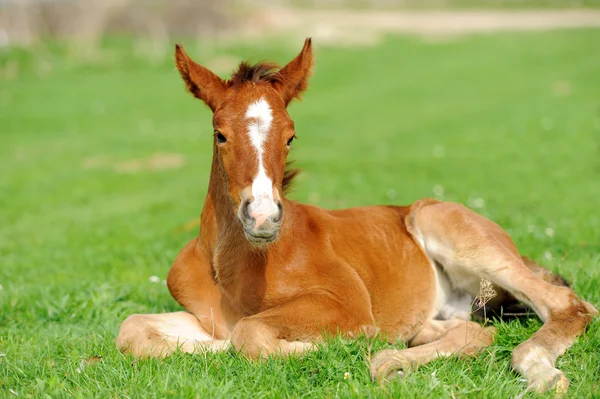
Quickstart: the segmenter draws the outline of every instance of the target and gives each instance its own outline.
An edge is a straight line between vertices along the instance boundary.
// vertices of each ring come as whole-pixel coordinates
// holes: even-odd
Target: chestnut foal
[[[189,91],[209,106],[214,114],[213,158],[209,186],[201,217],[200,234],[183,248],[172,266],[167,281],[171,294],[187,311],[129,316],[121,325],[116,346],[136,356],[165,356],[176,350],[188,352],[233,348],[252,358],[309,351],[324,333],[356,334],[384,332],[389,340],[407,340],[409,349],[381,351],[371,361],[372,376],[383,381],[442,356],[475,354],[494,340],[494,329],[470,321],[471,305],[483,279],[493,283],[497,303],[517,299],[530,306],[545,323],[540,330],[513,350],[512,366],[525,377],[532,388],[541,391],[552,388],[565,392],[570,381],[555,366],[556,359],[568,349],[597,312],[592,305],[579,299],[570,288],[552,283],[552,274],[520,256],[510,237],[497,225],[459,204],[423,199],[409,206],[376,206],[332,211],[291,201],[283,193],[294,172],[286,171],[286,159],[295,135],[294,125],[286,110],[288,103],[306,89],[314,61],[310,38],[298,55],[281,70],[269,62],[250,66],[244,62],[227,82],[189,58],[181,46],[176,45],[176,65]]]

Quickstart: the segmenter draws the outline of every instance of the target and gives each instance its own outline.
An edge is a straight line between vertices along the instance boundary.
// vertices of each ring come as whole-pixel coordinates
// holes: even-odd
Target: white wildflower
[[[162,280],[158,277],[159,276],[153,275],[149,277],[148,281],[152,283],[158,283]]]
[[[444,195],[444,188],[443,186],[438,184],[433,187],[433,191],[434,195],[440,197]]]
[[[436,387],[439,383],[439,381],[436,376],[436,371],[434,371],[431,375],[432,383],[432,387]]]
[[[548,226],[545,230],[545,234],[550,237],[553,237],[554,236],[554,232],[553,228],[549,227]]]
[[[545,251],[544,255],[545,259],[550,260],[552,260],[553,257],[550,251]]]
[[[473,208],[481,209],[482,208],[485,206],[485,202],[483,198],[478,197],[474,197],[476,198],[469,199],[468,204]]]
[[[344,375],[344,380],[349,380],[351,377],[351,373],[349,372],[345,372]]]

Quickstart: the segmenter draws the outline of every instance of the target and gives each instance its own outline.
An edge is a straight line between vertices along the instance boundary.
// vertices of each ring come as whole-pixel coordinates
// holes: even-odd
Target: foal
[[[189,91],[213,110],[213,158],[209,186],[201,217],[200,234],[183,248],[172,266],[167,280],[170,293],[187,311],[163,314],[132,315],[123,322],[116,342],[119,349],[137,356],[165,356],[177,349],[187,352],[233,348],[252,358],[309,351],[324,333],[356,334],[384,332],[390,341],[401,339],[408,342],[409,349],[381,351],[371,360],[372,377],[384,380],[442,356],[475,354],[493,341],[494,329],[470,321],[471,305],[483,278],[494,285],[497,305],[515,298],[530,306],[545,323],[540,330],[513,350],[512,366],[524,376],[532,388],[541,391],[552,388],[565,391],[570,383],[554,364],[598,312],[592,305],[579,299],[570,288],[547,281],[552,274],[520,256],[510,237],[496,224],[458,204],[425,199],[408,206],[375,206],[332,211],[291,201],[283,193],[294,173],[286,170],[286,159],[295,135],[294,125],[285,108],[306,89],[314,61],[310,38],[299,54],[281,70],[271,63],[242,64],[227,82],[189,58],[181,46],[176,46],[175,63]]]

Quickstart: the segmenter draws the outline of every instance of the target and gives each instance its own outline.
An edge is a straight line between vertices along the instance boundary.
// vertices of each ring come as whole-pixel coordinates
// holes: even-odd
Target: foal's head
[[[283,219],[284,211],[282,201],[286,159],[295,136],[294,125],[285,109],[290,101],[306,89],[313,62],[311,40],[307,39],[301,52],[281,70],[271,63],[262,63],[252,66],[243,62],[228,81],[223,80],[206,68],[191,60],[180,45],[176,46],[176,65],[189,91],[208,105],[213,112],[213,119],[215,156],[223,167],[228,194],[234,207],[234,211],[242,225],[247,239],[255,245],[264,245],[276,239]]]

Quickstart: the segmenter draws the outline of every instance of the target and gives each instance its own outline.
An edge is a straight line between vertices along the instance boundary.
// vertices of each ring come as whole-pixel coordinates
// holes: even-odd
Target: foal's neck
[[[261,259],[265,259],[266,249],[257,249],[250,244],[245,237],[241,224],[238,219],[227,189],[227,179],[223,165],[217,154],[215,149],[212,165],[209,186],[202,213],[201,220],[200,235],[204,245],[209,250],[215,271],[219,276],[227,267],[238,267],[248,264],[260,262]]]
[[[257,249],[248,242],[236,214],[227,189],[227,180],[223,165],[216,153],[214,154],[208,191],[201,216],[200,239],[205,254],[209,258],[214,275],[231,308],[243,315],[255,314],[261,306],[265,289],[265,281],[264,277],[268,256],[268,248]]]

